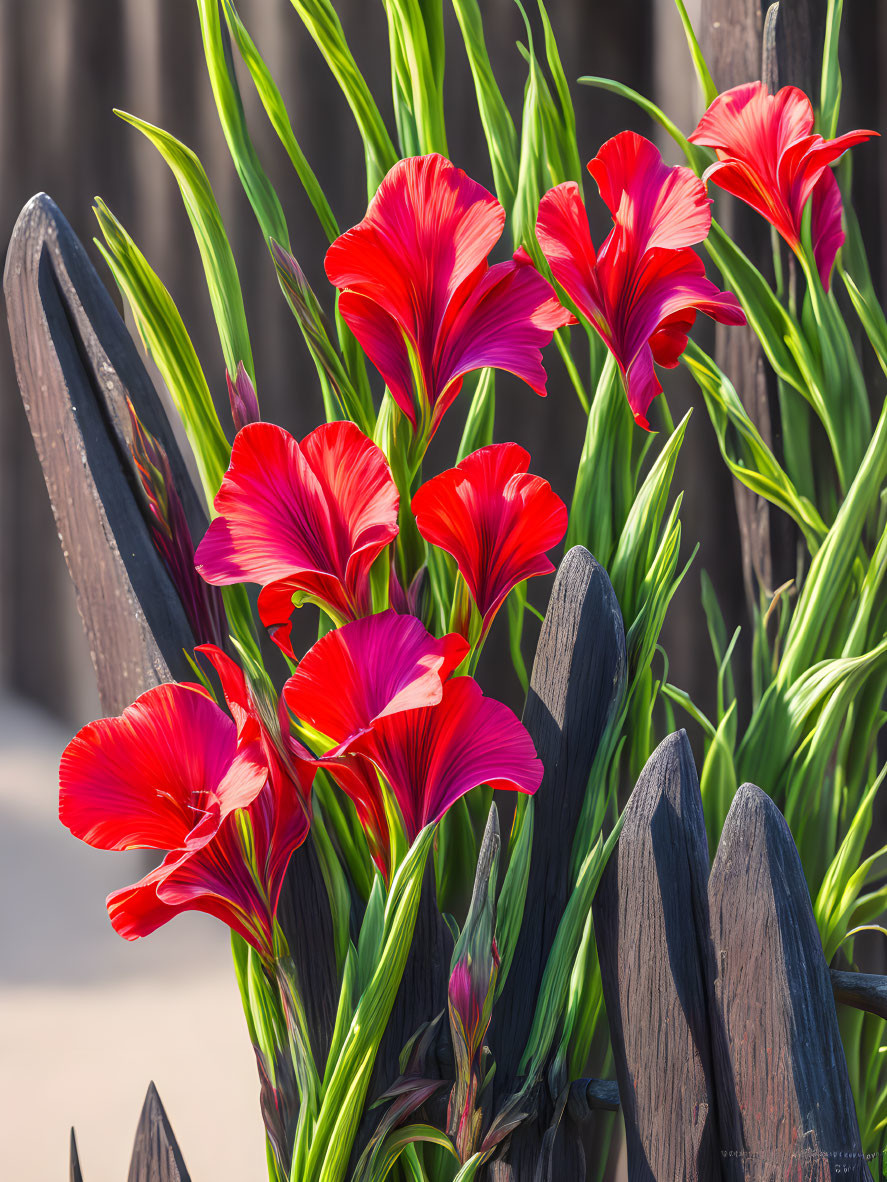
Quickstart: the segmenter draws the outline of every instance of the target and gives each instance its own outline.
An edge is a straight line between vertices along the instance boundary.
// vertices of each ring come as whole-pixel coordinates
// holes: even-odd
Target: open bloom
[[[345,421],[321,425],[299,443],[282,428],[265,422],[245,426],[235,438],[230,465],[215,500],[216,516],[195,554],[197,569],[207,582],[220,585],[252,581],[263,586],[258,601],[259,615],[283,650],[291,656],[290,627],[294,602],[316,601],[339,623],[371,612],[370,569],[375,559],[397,534],[398,493],[383,453],[353,423]]]
[[[427,441],[459,391],[465,373],[487,366],[512,372],[544,396],[546,380],[540,349],[550,341],[554,329],[570,322],[573,317],[561,307],[550,285],[536,270],[525,251],[518,250],[511,261],[488,266],[487,257],[503,232],[506,214],[495,197],[438,153],[399,161],[383,180],[362,222],[338,238],[330,247],[325,262],[328,278],[341,292],[339,310],[415,430]]]
[[[273,916],[279,884],[269,882],[245,848],[239,821],[241,810],[259,833],[259,819],[266,814],[269,773],[260,741],[238,742],[237,726],[199,685],[166,684],[147,691],[119,717],[103,719],[85,726],[65,749],[60,766],[60,819],[75,836],[100,849],[119,850],[143,848],[169,851],[160,866],[133,885],[110,894],[107,903],[112,925],[127,940],[145,936],[182,911],[200,910],[220,918],[265,955],[271,955]],[[286,855],[277,850],[283,868],[290,852],[308,834],[307,822],[297,805]]]
[[[510,591],[527,578],[551,573],[554,569],[545,552],[562,540],[567,527],[567,508],[544,479],[528,474],[530,455],[514,442],[484,447],[465,458],[461,463],[424,483],[413,497],[412,506],[419,532],[426,540],[453,555],[480,614],[484,634]]]
[[[661,389],[653,364],[676,367],[698,311],[724,324],[745,324],[745,317],[733,295],[722,292],[705,277],[702,261],[690,247],[706,238],[710,228],[710,205],[703,182],[687,168],[666,166],[654,144],[632,132],[623,132],[605,143],[588,166],[613,217],[614,227],[597,253],[592,242],[586,211],[576,184],[570,181],[555,187],[541,198],[536,229],[538,241],[558,282],[604,340],[619,368],[631,409],[638,424],[648,430],[647,409]]]
[[[829,166],[846,150],[878,133],[865,130],[853,131],[830,141],[813,132],[814,114],[810,99],[797,87],[784,87],[771,96],[761,81],[734,87],[717,96],[689,138],[691,142],[715,149],[719,159],[703,175],[751,206],[774,226],[793,250],[800,252],[803,213],[812,197],[811,228],[815,263],[824,287],[828,287],[835,256],[845,237],[841,225],[842,204],[838,184]]]
[[[450,676],[467,654],[468,646],[461,636],[432,637],[417,619],[389,611],[346,625],[317,641],[284,687],[283,695],[290,710],[332,744],[317,760],[352,798],[375,846],[383,853],[387,848],[385,812],[377,773],[384,777],[401,809],[408,838],[412,841],[424,826],[439,819],[458,798],[481,783],[533,793],[541,781],[542,769],[529,734],[508,707],[484,696],[473,678]]]

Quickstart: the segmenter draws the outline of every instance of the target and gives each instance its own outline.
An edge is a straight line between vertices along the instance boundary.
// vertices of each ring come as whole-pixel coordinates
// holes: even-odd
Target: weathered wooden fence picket
[[[601,882],[593,910],[632,1181],[867,1178],[867,1174],[832,999],[887,1015],[887,978],[828,972],[797,853],[782,816],[761,788],[744,784],[735,797],[711,870],[698,781],[686,735],[673,734],[653,753],[629,800],[619,843]],[[119,317],[64,217],[45,195],[22,211],[8,255],[5,288],[18,378],[90,644],[103,705],[115,713],[148,687],[187,673],[181,651],[193,641],[175,591],[152,548],[129,450],[125,395],[169,451],[195,530],[203,516],[154,391]],[[605,571],[579,546],[561,564],[540,638],[524,718],[547,769],[537,799],[530,889],[516,963],[490,1032],[500,1097],[513,1090],[541,976],[567,896],[570,848],[595,751],[624,686],[626,657],[621,615]],[[487,1173],[496,1182],[580,1182],[585,1176],[583,1143],[594,1136],[593,1112],[618,1103],[612,1082],[582,1079],[554,1096],[540,1083],[527,1115]],[[321,1053],[329,1044],[336,994],[329,907],[311,840],[294,855],[282,902],[282,921],[306,988],[312,1044]],[[397,1071],[396,1055],[409,1036],[443,1007],[450,948],[429,890],[370,1095],[380,1095]],[[153,1084],[137,1132],[129,1182],[186,1182],[188,1172]],[[443,1033],[432,1066],[444,1080],[451,1058]],[[74,1138],[69,1177],[82,1180]]]

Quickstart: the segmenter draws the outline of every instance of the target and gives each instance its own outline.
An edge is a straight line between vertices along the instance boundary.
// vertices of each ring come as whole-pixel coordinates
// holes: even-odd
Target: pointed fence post
[[[592,911],[625,1125],[630,1182],[676,1179],[707,1181],[721,1176],[710,1022],[714,968],[707,911],[708,846],[697,777],[687,736],[683,731],[665,738],[648,761],[627,804],[618,845],[602,877]]]
[[[723,1153],[744,1162],[747,1178],[796,1177],[815,1182],[835,1178],[863,1182],[871,1177],[864,1159],[833,998],[832,987],[801,863],[787,824],[772,800],[756,786],[744,783],[737,792],[726,821],[710,878],[709,895],[712,937],[717,957],[716,1003],[727,1041],[722,1086],[733,1088],[740,1124],[733,1139],[723,1138]]]
[[[190,1178],[181,1152],[154,1083],[150,1082],[136,1133],[128,1177],[128,1182],[190,1182]]]
[[[540,983],[570,889],[569,874],[572,846],[594,757],[607,724],[621,704],[626,678],[626,646],[621,613],[607,573],[585,548],[576,545],[560,563],[537,647],[523,719],[545,768],[544,779],[534,799],[534,831],[531,866],[523,921],[509,977],[495,1008],[488,1041],[498,1065],[494,1082],[496,1106],[515,1089],[519,1064],[530,1030]],[[511,1182],[535,1182],[545,1135],[555,1117],[554,1097],[546,1097],[540,1089],[537,1119],[513,1133],[505,1164],[497,1164],[492,1176]],[[557,1154],[541,1178],[584,1178],[584,1159],[575,1126],[570,1136],[557,1136]],[[573,1124],[568,1112],[563,1125]]]
[[[69,1182],[83,1182],[76,1140],[75,1132],[72,1127],[70,1135],[70,1157]]]

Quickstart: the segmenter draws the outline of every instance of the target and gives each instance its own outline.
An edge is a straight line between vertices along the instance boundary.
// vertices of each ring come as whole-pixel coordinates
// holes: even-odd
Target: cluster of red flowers
[[[229,390],[238,431],[210,526],[193,562],[207,584],[257,583],[259,617],[291,661],[293,606],[317,603],[336,625],[303,656],[276,702],[215,644],[198,648],[219,677],[228,713],[198,684],[165,685],[148,691],[120,716],[85,727],[66,749],[61,766],[60,819],[80,838],[103,849],[149,848],[168,851],[159,868],[107,900],[113,925],[127,939],[145,935],[182,910],[199,909],[220,917],[266,956],[273,956],[273,920],[289,857],[309,833],[313,779],[321,767],[353,802],[381,872],[390,871],[392,813],[409,841],[478,784],[533,793],[543,776],[531,739],[516,717],[463,673],[510,591],[526,579],[554,570],[546,554],[566,533],[567,509],[545,481],[528,473],[529,455],[515,443],[485,447],[418,487],[409,506],[422,539],[452,556],[471,607],[453,615],[458,631],[435,639],[414,598],[403,591],[417,571],[394,573],[384,604],[374,595],[373,570],[394,571],[393,552],[405,509],[384,452],[352,422],[328,422],[298,442],[282,429],[262,421],[245,371]],[[420,458],[467,373],[485,367],[508,370],[545,395],[541,350],[556,329],[576,321],[521,248],[510,261],[489,265],[488,256],[504,230],[505,212],[493,196],[438,154],[399,162],[383,181],[362,222],[331,245],[326,274],[339,291],[339,309],[408,423]],[[668,168],[651,142],[626,131],[606,143],[588,167],[613,218],[613,229],[596,253],[577,184],[560,184],[541,199],[536,235],[556,281],[613,352],[635,420],[642,426],[660,386],[653,365],[676,366],[698,311],[729,325],[746,319],[734,297],[711,284],[693,247],[707,237],[712,219],[704,182],[686,168]],[[813,249],[824,284],[841,241],[840,196],[828,165],[864,131],[828,143],[813,134],[809,102],[796,90],[770,96],[757,84],[721,95],[691,138],[719,153],[707,175],[760,210],[799,251],[803,210],[812,196]]]

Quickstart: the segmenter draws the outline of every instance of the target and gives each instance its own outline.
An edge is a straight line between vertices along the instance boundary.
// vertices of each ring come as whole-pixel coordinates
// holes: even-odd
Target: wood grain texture
[[[128,1182],[190,1182],[190,1178],[169,1121],[153,1081],[149,1086],[136,1133],[128,1177]]]
[[[497,1062],[496,1089],[499,1096],[512,1092],[518,1065],[531,1025],[538,987],[568,895],[571,848],[582,806],[590,767],[608,719],[623,694],[626,670],[625,638],[620,610],[606,572],[583,546],[571,548],[560,564],[537,647],[523,719],[545,769],[543,781],[535,797],[533,849],[524,918],[514,957],[514,966],[496,1006],[489,1039]]]
[[[785,820],[768,796],[751,783],[739,788],[725,824],[709,883],[711,930],[717,960],[716,1003],[723,1024],[727,1054],[719,1060],[718,1094],[734,1093],[741,1125],[732,1136],[722,1128],[722,1149],[729,1159],[742,1162],[745,1178],[769,1182],[788,1177],[817,1182],[837,1177],[861,1182],[871,1177],[864,1161],[832,995],[832,987],[798,854]]]
[[[586,549],[578,546],[569,551],[559,567],[537,647],[523,719],[546,770],[535,799],[533,850],[524,917],[511,972],[493,1014],[488,1041],[496,1063],[494,1110],[515,1090],[518,1065],[529,1033],[541,978],[568,895],[571,852],[591,765],[605,726],[623,697],[626,672],[625,638],[620,610],[607,574]],[[584,1178],[584,1156],[576,1127],[569,1113],[558,1114],[555,1098],[539,1088],[537,1115],[514,1132],[497,1176],[510,1182],[543,1182],[549,1178]]]
[[[830,975],[835,1000],[845,1005],[864,1010],[887,1020],[887,976],[882,975],[835,970],[831,970]]]
[[[627,804],[618,845],[604,872],[592,911],[625,1125],[629,1182],[669,1182],[673,1179],[708,1181],[722,1177],[710,1035],[713,964],[708,934],[707,893],[708,859],[706,835],[696,770],[685,732],[666,737],[648,761]]]
[[[42,194],[30,200],[17,221],[7,256],[4,282],[11,337],[19,384],[89,644],[104,709],[115,714],[151,685],[192,675],[182,652],[195,644],[180,599],[150,539],[128,453],[125,396],[128,392],[144,424],[164,444],[193,529],[202,520],[200,507],[164,414],[123,323],[68,223],[49,197]]]

